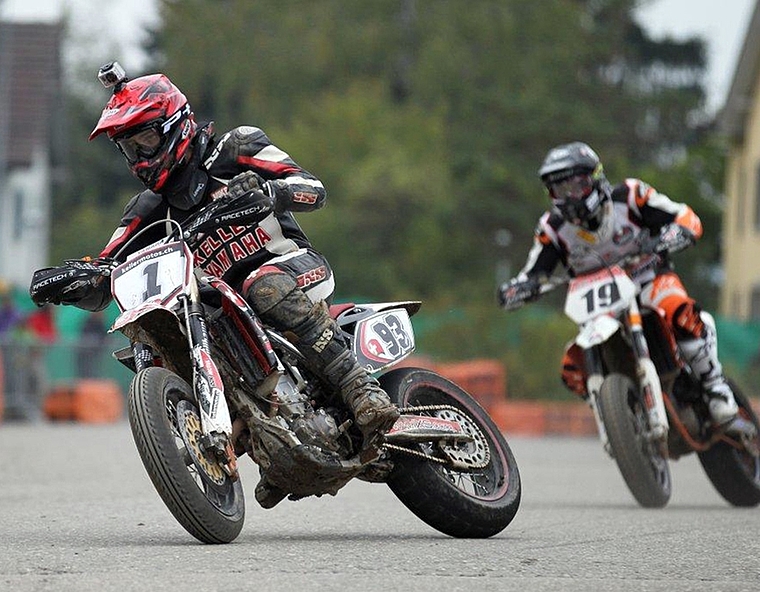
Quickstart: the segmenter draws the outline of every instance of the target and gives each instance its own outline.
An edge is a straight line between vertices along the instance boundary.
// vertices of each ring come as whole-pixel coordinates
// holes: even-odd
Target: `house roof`
[[[727,135],[732,141],[742,142],[745,128],[746,118],[752,105],[753,93],[760,70],[760,3],[756,2],[747,31],[729,92],[724,106],[719,115],[718,120],[721,131]]]
[[[9,168],[29,165],[35,147],[49,148],[54,127],[53,123],[56,113],[60,112],[62,71],[60,55],[63,23],[28,23],[0,22],[0,133],[5,139],[0,141],[4,143],[0,154]]]

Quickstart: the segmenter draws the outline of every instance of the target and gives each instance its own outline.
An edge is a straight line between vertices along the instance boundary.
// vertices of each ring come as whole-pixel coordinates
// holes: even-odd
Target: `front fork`
[[[641,398],[646,409],[650,428],[649,434],[653,440],[665,443],[669,427],[659,376],[650,356],[643,330],[639,308],[634,301],[625,320],[631,335],[631,344],[636,360],[636,369]],[[611,449],[603,419],[597,403],[605,373],[598,345],[584,350],[587,378],[588,402],[593,412],[601,442],[605,451],[611,455]]]
[[[664,442],[668,433],[669,425],[663,397],[661,383],[654,364],[651,358],[643,331],[641,314],[635,301],[633,301],[627,319],[632,338],[632,345],[637,361],[637,371],[642,399],[647,411],[652,438],[657,441]]]
[[[193,390],[199,406],[201,428],[203,433],[200,439],[200,445],[209,460],[219,463],[228,475],[237,479],[237,465],[231,440],[232,432],[232,423],[221,377],[211,355],[207,328],[201,305],[191,297],[181,296],[185,313],[186,331],[190,349],[193,368]],[[136,372],[154,365],[154,354],[150,346],[139,342],[133,342],[132,347]]]

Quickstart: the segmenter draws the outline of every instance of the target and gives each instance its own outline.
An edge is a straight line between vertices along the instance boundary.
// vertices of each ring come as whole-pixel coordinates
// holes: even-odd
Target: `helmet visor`
[[[162,136],[156,128],[150,127],[139,131],[133,134],[115,140],[128,162],[133,163],[143,159],[149,159],[154,157],[158,154],[162,141]]]
[[[557,181],[551,182],[548,185],[549,192],[554,199],[566,201],[575,201],[580,200],[588,196],[593,189],[593,180],[590,174],[577,174]]]

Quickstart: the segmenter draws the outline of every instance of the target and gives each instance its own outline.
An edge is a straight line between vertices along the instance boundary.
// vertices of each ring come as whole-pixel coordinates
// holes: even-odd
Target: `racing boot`
[[[365,369],[361,367],[345,345],[336,345],[327,355],[332,355],[337,353],[324,369],[324,377],[329,383],[339,390],[342,399],[352,411],[357,425],[363,434],[365,443],[369,442],[373,436],[387,432],[399,417],[399,411],[379,384]]]
[[[722,372],[722,366],[718,359],[717,350],[717,336],[714,328],[709,322],[705,322],[704,337],[679,342],[679,347],[684,358],[701,382],[707,405],[713,422],[717,425],[723,425],[729,423],[737,417],[738,407],[733,393]]]
[[[323,300],[314,304],[290,275],[280,272],[254,274],[246,286],[246,297],[265,322],[287,333],[312,370],[339,393],[343,401],[352,411],[357,426],[363,434],[365,444],[377,434],[387,431],[399,417],[399,411],[376,381],[353,357],[335,321],[330,317],[327,305]]]
[[[312,368],[331,386],[340,393],[341,399],[351,409],[357,426],[363,434],[365,443],[369,443],[373,437],[390,429],[400,415],[398,409],[391,401],[376,379],[360,366],[348,348],[335,321],[330,317],[327,306],[323,301],[313,306],[310,316],[302,326],[292,329],[298,338],[296,345]]]

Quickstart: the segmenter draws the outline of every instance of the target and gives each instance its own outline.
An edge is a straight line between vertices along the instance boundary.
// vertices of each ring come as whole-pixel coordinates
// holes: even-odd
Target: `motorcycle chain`
[[[427,460],[442,465],[450,465],[451,459],[442,459],[425,453],[420,451],[391,444],[385,443],[381,446],[387,450],[392,450]],[[429,405],[425,406],[404,407],[398,410],[403,414],[409,414],[427,411],[452,411],[459,414],[463,414],[462,410],[454,406],[448,405]],[[488,446],[485,447],[485,459],[481,462],[477,464],[473,464],[468,468],[477,469],[486,467],[490,461],[490,450]],[[482,433],[479,437],[483,438]],[[479,428],[475,427],[480,432]]]

